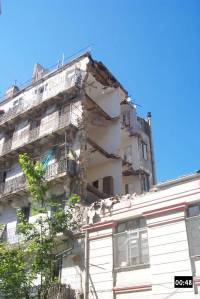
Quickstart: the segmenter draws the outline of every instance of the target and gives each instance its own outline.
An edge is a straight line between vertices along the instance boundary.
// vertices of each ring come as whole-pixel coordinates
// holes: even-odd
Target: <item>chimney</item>
[[[32,80],[34,81],[32,82],[35,82],[42,78],[45,73],[46,73],[46,70],[41,64],[37,63],[34,65]]]
[[[149,125],[150,127],[151,125],[151,123],[152,119],[151,121],[152,117],[151,112],[148,112],[147,115],[147,121]]]
[[[8,98],[12,98],[19,92],[19,88],[15,85],[13,85],[9,88],[8,88],[5,94],[5,98],[8,99]]]

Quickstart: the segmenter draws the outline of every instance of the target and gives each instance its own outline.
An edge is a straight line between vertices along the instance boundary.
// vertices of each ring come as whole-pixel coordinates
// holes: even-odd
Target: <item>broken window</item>
[[[119,224],[117,228],[117,232],[114,236],[114,258],[115,268],[119,268],[123,267],[143,265],[149,265],[149,257],[148,238],[145,218],[139,218],[128,222]]]

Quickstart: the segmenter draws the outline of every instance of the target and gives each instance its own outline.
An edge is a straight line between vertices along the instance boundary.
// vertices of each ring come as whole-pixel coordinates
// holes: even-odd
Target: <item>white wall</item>
[[[113,260],[112,251],[113,253],[112,244],[112,237],[106,236],[101,239],[89,240],[89,266],[90,264],[89,271],[89,299],[97,298],[102,299],[113,299],[113,290],[112,292],[113,284],[113,278],[112,274],[113,264]],[[112,228],[102,230],[99,232],[90,233],[88,237],[93,237],[100,236],[106,234],[112,233]]]
[[[174,275],[192,275],[186,230],[185,221],[177,221],[179,222],[174,222],[163,225],[152,227],[148,229],[149,242],[150,260],[152,272],[152,276],[153,286],[152,291],[154,298],[162,298],[173,293],[174,291]],[[183,216],[183,213],[176,213],[169,217],[165,216],[157,217],[153,221],[167,221],[167,218],[171,220],[175,218]],[[184,298],[188,298],[194,294],[193,289],[185,289],[183,290],[177,290],[177,293],[185,293]],[[153,223],[150,219],[147,223]]]
[[[171,186],[165,190],[148,193],[145,195],[133,197],[131,202],[126,206],[127,201],[125,196],[121,203],[115,205],[111,213],[109,212],[101,216],[101,222],[113,220],[121,222],[122,221],[143,215],[147,219],[150,261],[150,268],[143,268],[123,271],[117,272],[115,279],[113,273],[113,281],[115,288],[122,289],[116,292],[116,299],[141,298],[163,299],[170,298],[199,298],[199,295],[194,295],[194,289],[174,289],[174,275],[192,275],[185,221],[184,219],[185,215],[184,207],[181,207],[181,202],[188,202],[200,201],[200,180],[194,181]],[[106,240],[103,238],[98,240],[99,244],[99,248],[103,248],[99,255],[95,257],[97,263],[110,262],[111,258],[109,254],[106,250]],[[140,285],[142,286],[146,284],[152,284],[152,290],[144,291],[142,289],[135,291],[129,291],[128,288]],[[171,211],[168,207],[180,204],[180,207]],[[99,230],[98,236],[102,234],[104,230]],[[159,208],[157,215],[154,211]],[[152,211],[150,214],[144,214],[149,211]],[[107,287],[102,283],[103,288]],[[197,266],[197,276],[199,274]],[[109,277],[105,276],[109,282]],[[98,249],[95,254],[97,255]],[[103,296],[98,298],[104,298]]]
[[[113,121],[115,122],[110,122],[108,126],[102,127],[104,126],[95,127],[91,127],[91,125],[88,129],[88,136],[110,154],[114,154],[119,155],[120,153],[121,138],[120,125],[119,121]]]
[[[120,105],[121,97],[120,99],[120,94],[118,89],[109,87],[107,88],[97,81],[96,80],[90,73],[87,80],[88,86],[87,88],[86,86],[86,91],[89,97],[90,97],[106,112],[109,116],[114,117],[120,116],[120,109],[121,111]]]
[[[111,93],[105,94],[107,93],[100,95],[102,96],[94,97],[93,99],[100,107],[112,117],[115,117],[120,115],[120,97],[119,93],[117,89],[114,89],[116,90],[109,92]]]
[[[3,145],[5,139],[4,134],[4,133],[0,133],[0,154],[2,153]]]
[[[152,295],[150,291],[140,291],[138,292],[134,292],[133,294],[133,292],[118,294],[116,295],[116,299],[133,299],[131,298],[136,299],[151,299],[151,298],[153,299]]]
[[[141,192],[141,186],[139,176],[129,175],[131,176],[123,176],[122,180],[123,188],[123,194],[125,194],[125,185],[128,184],[129,186],[129,194],[131,194],[135,193],[140,194]]]
[[[107,176],[111,176],[113,177],[114,185],[114,194],[121,194],[122,190],[122,186],[121,173],[122,169],[121,168],[121,162],[120,160],[116,160],[110,159],[110,161],[92,168],[87,169],[87,180],[90,182],[92,182],[99,179]]]

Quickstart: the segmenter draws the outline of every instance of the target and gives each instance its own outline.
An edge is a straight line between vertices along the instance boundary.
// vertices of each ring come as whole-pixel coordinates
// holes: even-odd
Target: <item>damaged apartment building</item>
[[[135,106],[130,99],[127,92],[102,62],[95,61],[88,52],[66,64],[60,65],[55,70],[47,70],[37,63],[34,68],[32,81],[23,89],[13,85],[6,93],[4,99],[0,103],[0,223],[4,224],[0,234],[1,240],[6,240],[12,244],[18,243],[20,239],[16,229],[17,221],[16,210],[20,208],[31,222],[38,216],[30,214],[31,199],[28,193],[25,179],[18,162],[18,154],[25,151],[34,159],[41,161],[45,168],[45,179],[51,182],[50,195],[60,201],[74,193],[81,195],[81,202],[77,209],[77,215],[81,225],[80,231],[74,233],[73,240],[63,235],[58,240],[58,254],[61,258],[58,276],[63,286],[70,284],[71,288],[76,291],[77,298],[94,299],[162,299],[173,298],[177,299],[200,298],[200,176],[199,172],[158,184],[156,182],[151,125],[151,113],[144,119],[137,115]],[[179,275],[193,276],[193,283],[190,288],[181,288],[179,284],[174,289],[174,277]]]
[[[89,53],[85,53],[77,58],[52,70],[46,70],[39,64],[35,64],[32,81],[28,85],[20,90],[16,85],[9,88],[0,104],[0,222],[6,224],[6,234],[8,239],[15,241],[16,209],[21,207],[25,213],[29,214],[31,200],[27,192],[26,181],[18,162],[18,154],[25,151],[34,159],[42,161],[45,167],[47,180],[51,181],[51,195],[58,198],[67,197],[71,194],[75,193],[80,195],[83,203],[87,205],[103,198],[129,193],[135,193],[140,194],[148,191],[155,182],[155,175],[151,131],[151,117],[149,113],[146,119],[137,116],[135,107],[128,97],[128,93],[107,68],[104,64],[93,59]]]

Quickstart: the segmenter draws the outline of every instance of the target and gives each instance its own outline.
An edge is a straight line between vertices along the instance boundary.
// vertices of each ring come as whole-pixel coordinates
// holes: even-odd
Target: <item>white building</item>
[[[151,192],[142,195],[128,195],[118,198],[118,203],[114,204],[111,208],[107,208],[109,200],[106,200],[105,205],[96,205],[95,210],[89,210],[90,224],[84,226],[82,244],[85,240],[85,258],[83,248],[76,246],[70,255],[63,259],[62,280],[70,283],[75,288],[85,291],[85,298],[116,299],[144,299],[191,298],[200,298],[200,173],[196,173],[158,184]],[[193,276],[194,284],[192,288],[174,288],[174,276]],[[82,240],[79,239],[79,246]]]

